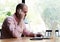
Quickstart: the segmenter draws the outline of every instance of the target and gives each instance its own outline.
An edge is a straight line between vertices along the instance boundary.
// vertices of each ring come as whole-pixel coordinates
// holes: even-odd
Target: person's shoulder
[[[4,21],[6,21],[4,22],[13,21],[13,17],[11,16],[7,16],[9,17],[6,17]]]
[[[5,19],[10,20],[14,18],[11,16],[9,16]]]

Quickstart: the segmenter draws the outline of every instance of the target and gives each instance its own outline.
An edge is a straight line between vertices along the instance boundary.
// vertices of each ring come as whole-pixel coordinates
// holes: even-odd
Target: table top
[[[22,38],[17,38],[5,39],[0,39],[0,42],[59,42],[60,40],[60,38],[54,38],[48,39],[36,40],[31,40],[30,41],[31,37],[20,37]]]

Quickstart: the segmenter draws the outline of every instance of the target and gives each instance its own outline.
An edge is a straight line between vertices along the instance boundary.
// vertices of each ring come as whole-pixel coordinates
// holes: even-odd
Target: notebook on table
[[[46,39],[50,39],[52,38],[44,37],[34,37],[29,40],[41,40]]]

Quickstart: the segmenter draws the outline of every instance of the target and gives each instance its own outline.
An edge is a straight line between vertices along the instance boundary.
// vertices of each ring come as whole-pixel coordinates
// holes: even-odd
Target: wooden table
[[[37,40],[30,40],[30,37],[20,37],[22,38],[17,38],[5,39],[0,39],[0,42],[59,42],[60,40],[60,38],[53,38],[49,39]]]

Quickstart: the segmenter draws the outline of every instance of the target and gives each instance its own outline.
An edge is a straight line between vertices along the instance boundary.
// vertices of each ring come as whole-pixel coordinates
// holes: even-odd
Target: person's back
[[[17,38],[21,37],[23,30],[23,28],[20,28],[20,25],[18,25],[16,19],[15,20],[15,15],[11,16],[10,16],[5,19],[2,25],[1,36],[1,38],[15,38],[13,37]]]
[[[8,23],[8,19],[12,19],[13,18],[7,17],[4,21],[2,26],[1,35],[2,38],[9,38],[13,37],[12,32],[10,30],[8,25],[9,25]]]

